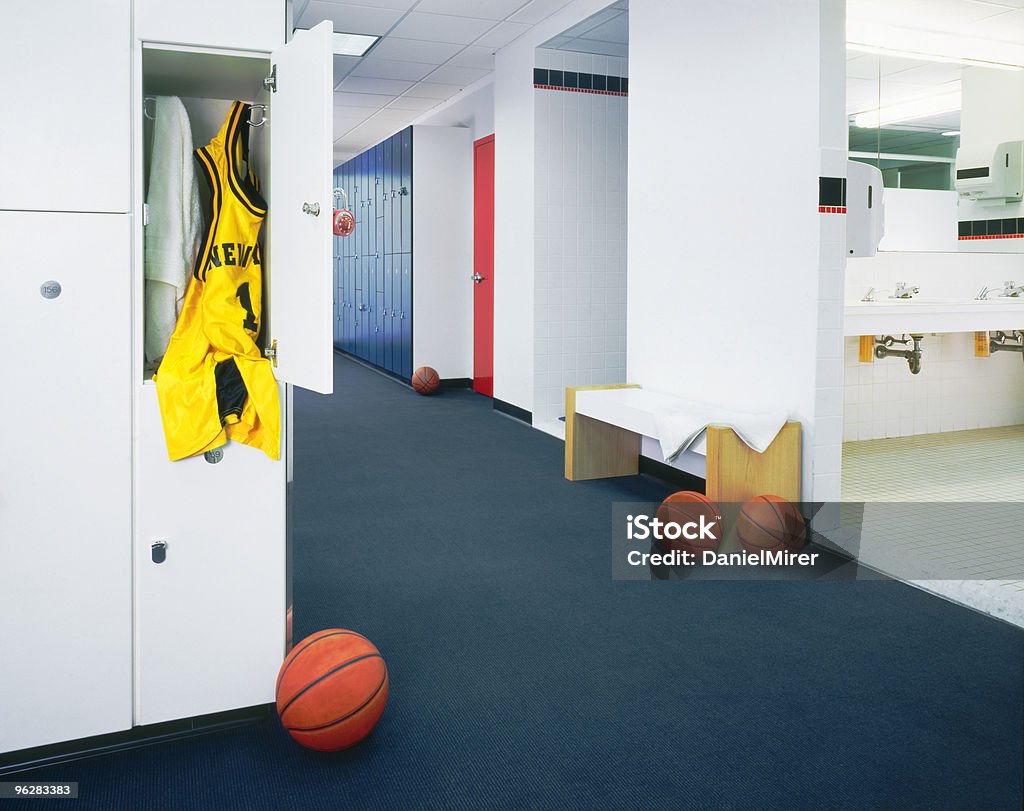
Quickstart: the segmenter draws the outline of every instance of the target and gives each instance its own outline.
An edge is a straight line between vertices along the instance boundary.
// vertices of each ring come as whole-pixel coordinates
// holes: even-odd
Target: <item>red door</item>
[[[476,392],[493,397],[493,343],[494,297],[493,279],[494,267],[494,134],[474,142],[474,375],[473,388]]]

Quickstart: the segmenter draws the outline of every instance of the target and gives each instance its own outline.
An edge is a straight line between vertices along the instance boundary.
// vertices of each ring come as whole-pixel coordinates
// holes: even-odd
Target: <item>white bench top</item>
[[[609,423],[641,435],[655,438],[659,437],[654,414],[678,406],[682,400],[674,396],[637,388],[582,390],[576,392],[576,413]],[[706,456],[706,432],[689,446],[688,451],[702,456]]]

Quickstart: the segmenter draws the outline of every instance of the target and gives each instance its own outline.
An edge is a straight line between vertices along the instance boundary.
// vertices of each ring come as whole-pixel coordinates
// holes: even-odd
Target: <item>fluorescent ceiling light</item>
[[[334,32],[332,39],[332,50],[335,55],[362,57],[380,40],[380,36]],[[296,31],[309,29],[296,27]]]
[[[945,131],[941,133],[942,136],[951,137],[960,136],[960,130],[951,130],[949,131]]]
[[[1021,71],[1024,67],[1019,65],[978,59],[967,57],[951,56],[941,54],[884,47],[855,42],[847,42],[847,48],[853,51],[884,56],[892,56],[933,62],[950,63],[968,66],[974,66],[1013,71]]]
[[[854,17],[847,17],[846,38],[850,49],[915,59],[1014,70],[1024,68],[1024,44],[974,36],[896,25]]]
[[[961,110],[962,93],[958,90],[933,96],[903,101],[864,112],[855,116],[854,125],[862,128],[872,128],[900,122],[914,120],[959,110]]]

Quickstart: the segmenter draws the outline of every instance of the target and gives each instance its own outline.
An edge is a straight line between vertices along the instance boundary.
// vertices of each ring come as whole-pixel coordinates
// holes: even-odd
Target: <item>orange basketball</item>
[[[282,664],[276,685],[276,705],[281,722],[295,740],[308,748],[320,751],[334,751],[350,747],[368,735],[382,715],[388,697],[389,683],[387,667],[379,651],[368,639],[353,631],[341,629],[327,629],[309,636],[298,643]]]
[[[440,379],[436,370],[429,366],[425,366],[417,369],[412,376],[411,381],[413,387],[420,395],[432,395],[439,387],[440,383]]]
[[[662,529],[662,536],[658,541],[664,549],[696,553],[699,561],[701,553],[705,550],[716,550],[724,534],[720,510],[717,505],[703,494],[693,491],[679,491],[667,497],[658,508],[656,516],[664,525],[675,524],[676,530],[671,529],[667,526]],[[682,533],[682,528],[691,522],[700,525],[702,516],[706,526],[714,525],[713,531],[707,537],[687,538]],[[678,533],[676,537],[671,536]]]
[[[806,535],[806,528],[803,518],[795,506],[785,499],[774,495],[761,495],[748,500],[741,509],[737,521],[737,530],[741,543],[746,550],[757,553],[762,550],[778,550],[797,551],[804,546]]]

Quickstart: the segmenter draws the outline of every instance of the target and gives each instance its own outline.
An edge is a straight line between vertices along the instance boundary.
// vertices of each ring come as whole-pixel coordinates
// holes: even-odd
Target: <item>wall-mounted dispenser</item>
[[[847,255],[853,257],[869,257],[875,255],[880,241],[884,235],[884,193],[882,173],[877,167],[857,161],[847,161]]]
[[[1003,142],[993,148],[991,144],[963,145],[957,151],[955,169],[956,173],[955,186],[960,199],[993,205],[1020,201],[1024,195],[1024,141]]]

